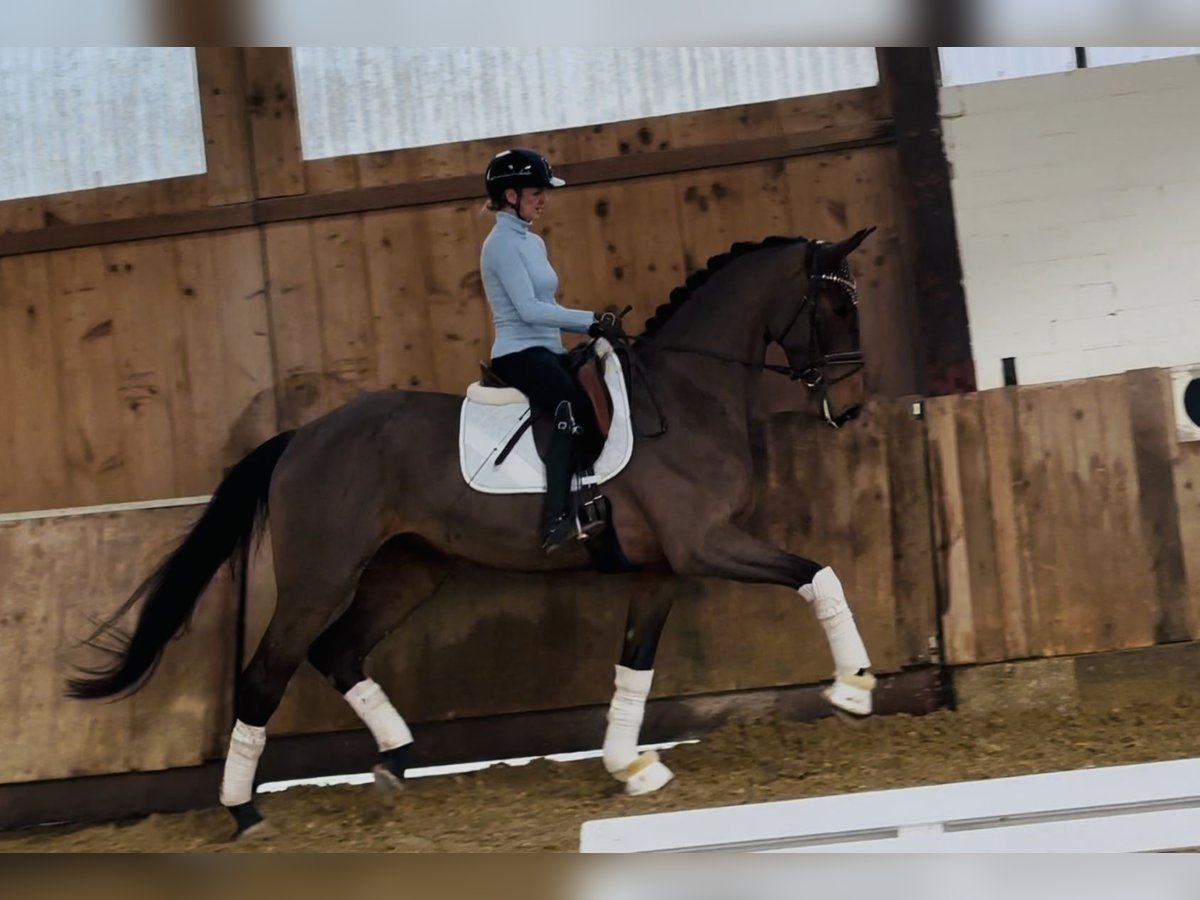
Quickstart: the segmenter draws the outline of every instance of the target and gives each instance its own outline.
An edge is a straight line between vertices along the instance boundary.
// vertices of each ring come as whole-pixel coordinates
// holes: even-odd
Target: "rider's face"
[[[530,187],[517,191],[511,188],[505,193],[510,205],[515,207],[518,216],[529,222],[533,222],[543,211],[548,199],[548,193],[544,187]]]

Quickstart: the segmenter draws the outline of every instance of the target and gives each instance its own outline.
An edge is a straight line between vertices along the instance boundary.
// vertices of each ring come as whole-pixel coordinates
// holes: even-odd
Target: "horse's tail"
[[[99,626],[86,643],[112,656],[109,666],[79,669],[84,674],[68,681],[66,696],[93,700],[137,691],[155,670],[167,643],[187,625],[203,592],[222,564],[228,561],[235,576],[246,572],[253,540],[266,518],[271,475],[295,432],[285,431],[265,441],[235,465],[222,480],[196,525],[111,617]],[[125,633],[116,624],[140,600],[145,597],[132,636]],[[238,588],[244,595],[246,578],[242,577]]]

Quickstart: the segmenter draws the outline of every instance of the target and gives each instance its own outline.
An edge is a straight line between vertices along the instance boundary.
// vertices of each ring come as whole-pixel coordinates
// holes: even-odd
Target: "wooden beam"
[[[207,169],[205,180],[205,194],[208,207],[251,201],[254,197],[253,165],[248,125],[244,64],[241,50],[231,47],[196,47],[196,58]]]
[[[901,189],[908,220],[909,247],[916,299],[914,311],[920,343],[913,346],[923,364],[922,392],[935,395],[975,391],[976,381],[951,192],[951,177],[944,146],[938,107],[935,49],[927,47],[878,48],[879,68],[892,105],[901,178]]]
[[[263,198],[296,195],[306,191],[291,50],[285,47],[244,47],[246,82],[246,101],[250,122],[250,132],[256,182],[256,197]]]
[[[22,254],[223,230],[270,223],[310,219],[465,200],[482,200],[479,176],[458,176],[327,193],[280,196],[200,210],[80,225],[64,225],[0,235],[0,257]],[[725,144],[613,157],[562,166],[558,169],[573,187],[826,153],[841,152],[859,147],[888,144],[895,140],[890,122],[871,122]]]
[[[0,830],[55,823],[82,823],[215,806],[223,762],[210,762],[202,766],[27,783],[0,785]],[[603,731],[607,707],[594,706],[413,725],[413,766],[418,767],[593,749]],[[820,684],[650,701],[641,737],[648,744],[697,737],[738,719],[740,709],[757,714],[771,708],[781,719],[805,721],[831,714],[829,706],[820,696]],[[335,772],[368,772],[378,759],[376,745],[368,730],[270,738],[261,761],[259,782],[319,777]],[[876,695],[877,714],[926,714],[947,705],[939,669],[928,667],[882,677]]]
[[[231,229],[257,225],[256,206],[252,202],[207,209],[77,225],[57,225],[35,230],[0,235],[0,257],[92,246]]]

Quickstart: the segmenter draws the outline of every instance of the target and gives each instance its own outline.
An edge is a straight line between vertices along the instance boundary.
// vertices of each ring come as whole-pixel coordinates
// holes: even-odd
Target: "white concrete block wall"
[[[1019,382],[1036,383],[1111,374],[1133,368],[1200,363],[1200,55],[942,89],[941,104],[978,383],[981,390],[1002,385],[1002,359],[1015,356]]]

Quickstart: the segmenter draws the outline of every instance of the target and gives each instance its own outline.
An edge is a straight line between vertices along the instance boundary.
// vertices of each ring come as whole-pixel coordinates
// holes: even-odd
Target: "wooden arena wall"
[[[926,404],[938,575],[946,661],[956,665],[1117,650],[1200,639],[1200,444],[1177,441],[1169,373],[1158,368],[1068,382],[997,389],[931,400]]]
[[[557,195],[541,228],[560,276],[564,304],[594,308],[632,307],[633,331],[688,273],[735,242],[785,232],[835,239],[872,223],[880,228],[854,257],[864,300],[864,343],[874,347],[866,376],[876,396],[915,393],[904,339],[912,297],[907,228],[888,86],[547,133],[314,161],[302,160],[289,50],[273,48],[199,48],[197,59],[209,172],[202,175],[0,203],[0,420],[13,425],[0,433],[0,513],[207,494],[224,468],[269,434],[310,420],[366,389],[394,387],[459,392],[475,377],[492,341],[478,270],[479,247],[491,221],[481,210],[481,172],[496,150],[516,142],[543,148],[573,186]],[[796,407],[803,395],[781,382],[763,390],[772,409]]]

